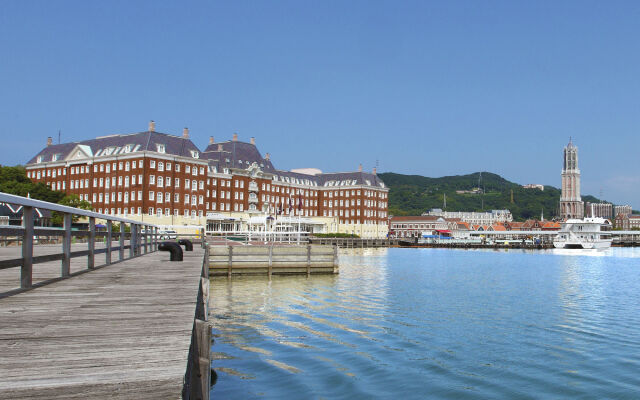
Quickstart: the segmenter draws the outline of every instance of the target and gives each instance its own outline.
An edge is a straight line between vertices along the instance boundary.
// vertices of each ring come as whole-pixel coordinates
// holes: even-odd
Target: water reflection
[[[259,277],[214,278],[211,283],[211,317],[216,339],[213,364],[220,376],[212,394],[222,398],[386,398],[396,396],[407,398],[490,398],[543,397],[622,397],[640,391],[640,381],[633,372],[640,366],[640,318],[636,310],[640,299],[640,269],[636,260],[640,253],[637,249],[610,249],[603,256],[553,251],[477,251],[434,249],[357,249],[340,252],[341,267],[339,276]]]

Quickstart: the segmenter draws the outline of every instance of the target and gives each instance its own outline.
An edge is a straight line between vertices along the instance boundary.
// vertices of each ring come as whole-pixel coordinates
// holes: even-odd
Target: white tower
[[[562,176],[562,183],[560,203],[560,214],[563,219],[576,218],[580,219],[584,217],[584,206],[580,194],[580,171],[578,167],[578,148],[572,144],[571,138],[569,143],[564,149],[564,154]]]

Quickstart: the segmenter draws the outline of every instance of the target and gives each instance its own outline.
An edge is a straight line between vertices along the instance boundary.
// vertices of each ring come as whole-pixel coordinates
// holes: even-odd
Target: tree
[[[45,183],[34,183],[27,177],[25,168],[21,166],[16,166],[12,167],[6,166],[0,166],[0,191],[6,193],[26,197],[28,196],[34,199],[56,203],[58,203],[64,196],[65,193],[51,190]]]
[[[70,194],[63,197],[57,204],[91,211],[92,207],[90,203],[84,200],[79,198],[79,196],[74,194]],[[52,223],[55,225],[63,225],[63,214],[58,212],[52,212]],[[73,214],[72,219],[73,222],[77,222],[81,217]]]

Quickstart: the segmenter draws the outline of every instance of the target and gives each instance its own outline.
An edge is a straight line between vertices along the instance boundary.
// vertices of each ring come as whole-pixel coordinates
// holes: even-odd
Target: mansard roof
[[[240,168],[245,169],[255,162],[263,171],[272,172],[274,168],[270,160],[265,159],[254,144],[238,141],[228,141],[224,142],[209,144],[200,157],[210,160],[209,164],[218,167],[218,169],[225,168]],[[219,146],[223,149],[218,151]]]
[[[262,156],[255,144],[234,140],[209,144],[204,151],[200,152],[196,145],[188,138],[152,131],[147,131],[129,134],[117,134],[76,142],[48,145],[26,163],[33,164],[41,157],[41,162],[62,161],[74,157],[77,151],[82,153],[80,158],[108,156],[146,151],[159,152],[159,146],[164,145],[164,154],[186,157],[193,157],[193,152],[198,152],[198,158],[208,162],[210,167],[216,167],[219,172],[225,168],[247,169],[255,163],[259,166],[262,171],[272,174],[279,180],[305,185],[328,188],[346,186],[372,186],[380,188],[387,188],[377,174],[359,171],[355,172],[320,173],[315,175],[311,175],[298,172],[279,170],[275,168],[270,160]]]
[[[57,160],[63,160],[69,157],[74,149],[79,146],[87,146],[95,157],[132,153],[140,151],[149,151],[158,152],[160,145],[164,145],[164,153],[176,156],[192,157],[192,151],[199,152],[198,148],[193,143],[190,139],[164,133],[148,131],[130,134],[118,134],[100,137],[83,141],[57,144],[53,144],[44,148],[26,164],[31,164],[36,162],[38,157],[42,157],[43,162],[55,161],[53,157],[58,154]]]

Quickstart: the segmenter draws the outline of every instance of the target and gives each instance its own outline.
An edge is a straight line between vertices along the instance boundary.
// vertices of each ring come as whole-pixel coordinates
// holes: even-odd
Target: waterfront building
[[[421,216],[392,216],[389,223],[390,228],[389,233],[393,236],[399,238],[407,238],[420,237],[423,232],[433,233],[434,231],[449,232],[450,228],[449,222],[445,218],[438,216],[423,215]]]
[[[615,220],[615,227],[622,230],[640,229],[640,215],[626,215],[621,213],[621,214],[616,215]]]
[[[584,217],[584,206],[580,194],[580,171],[578,167],[578,149],[570,140],[569,144],[564,148],[563,159],[562,179],[560,205],[560,214],[562,219],[576,218],[580,219]]]
[[[435,216],[439,216],[448,220],[453,219],[458,219],[473,225],[492,225],[497,222],[509,222],[513,221],[513,216],[509,210],[492,210],[489,212],[478,212],[456,211],[444,211],[441,209],[432,209],[421,215]]]
[[[26,164],[28,178],[45,183],[52,189],[76,195],[91,203],[95,211],[167,226],[202,226],[211,232],[279,229],[290,231],[301,229],[311,232],[335,232],[356,234],[365,238],[386,237],[388,230],[387,219],[388,189],[375,172],[362,171],[327,173],[314,169],[286,171],[275,168],[268,152],[263,157],[252,138],[249,142],[240,141],[235,133],[232,140],[216,143],[212,136],[203,152],[191,140],[187,127],[180,136],[157,132],[152,120],[147,131],[137,133],[108,135],[78,142],[55,144],[48,138],[47,145]]]
[[[629,216],[630,215],[632,214],[632,207],[629,205],[619,205],[614,207],[615,211],[614,213],[615,215],[616,216],[620,214]]]
[[[587,217],[598,217],[608,219],[612,219],[613,215],[613,205],[610,203],[593,203],[587,202],[585,208]]]

